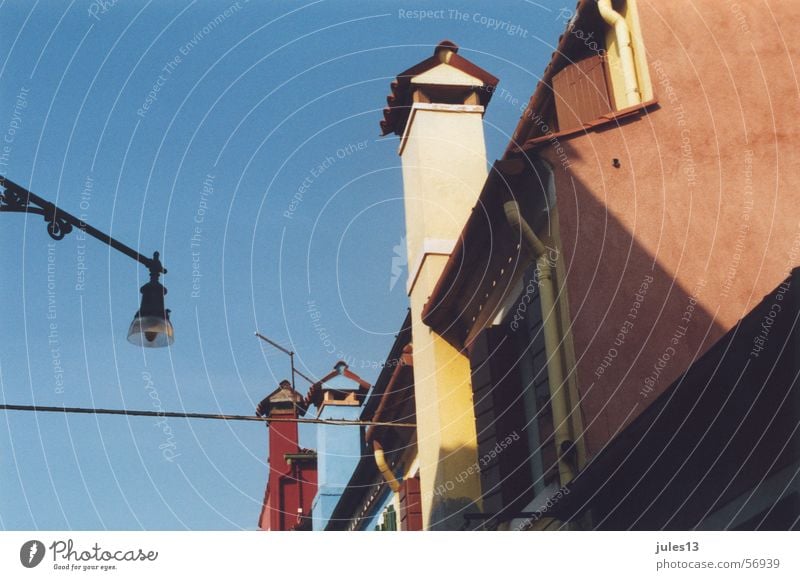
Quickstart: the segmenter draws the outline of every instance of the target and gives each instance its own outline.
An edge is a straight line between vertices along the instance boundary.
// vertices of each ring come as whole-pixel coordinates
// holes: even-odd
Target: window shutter
[[[580,128],[586,124],[612,112],[613,108],[607,84],[604,58],[598,54],[594,54],[567,66],[553,76],[552,85],[555,96],[556,109],[559,131],[567,131]]]
[[[478,453],[484,512],[494,514],[520,503],[524,503],[533,490],[531,472],[528,464],[531,459],[525,432],[526,421],[521,382],[516,364],[519,354],[507,323],[484,330],[474,341],[470,355],[478,444]]]
[[[400,523],[402,531],[417,531],[422,530],[422,519],[419,476],[403,480],[400,490]]]

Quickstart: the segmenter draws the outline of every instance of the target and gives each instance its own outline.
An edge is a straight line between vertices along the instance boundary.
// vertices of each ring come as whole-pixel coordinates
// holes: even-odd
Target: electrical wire
[[[0,404],[0,410],[13,411],[46,412],[84,414],[93,414],[164,417],[234,421],[246,421],[282,423],[302,423],[347,426],[378,426],[404,428],[415,428],[417,424],[409,423],[382,422],[355,420],[308,418],[276,417],[261,417],[246,415],[237,415],[202,413],[130,410],[126,409],[108,409],[27,405],[18,405]]]

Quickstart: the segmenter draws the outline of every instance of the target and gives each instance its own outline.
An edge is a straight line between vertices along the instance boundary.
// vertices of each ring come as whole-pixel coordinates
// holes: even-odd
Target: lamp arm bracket
[[[92,236],[147,267],[153,273],[166,274],[167,270],[162,266],[158,258],[158,252],[152,258],[142,255],[137,251],[86,223],[82,220],[59,208],[54,204],[40,197],[5,177],[0,174],[0,186],[3,190],[0,194],[0,212],[12,212],[42,215],[47,223],[47,231],[51,238],[58,241],[77,228]]]

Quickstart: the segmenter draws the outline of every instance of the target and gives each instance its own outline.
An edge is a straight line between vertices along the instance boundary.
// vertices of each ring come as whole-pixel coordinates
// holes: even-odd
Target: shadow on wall
[[[574,434],[576,440],[584,439],[590,458],[658,397],[661,392],[725,332],[700,302],[715,273],[678,281],[636,240],[636,228],[630,228],[604,206],[588,188],[556,165],[553,171],[557,195],[561,247],[560,274],[567,293],[575,355],[579,393],[584,432]],[[517,249],[512,259],[518,275],[496,276],[497,248],[513,248],[522,241],[520,232],[510,230],[501,207],[509,195],[487,185],[471,218],[475,222],[463,240],[463,255],[455,254],[459,264],[443,293],[449,302],[437,306],[441,316],[435,321],[448,327],[458,327],[458,320],[468,320],[485,294],[483,284],[488,291],[505,295],[519,280],[519,268],[526,270],[531,258]],[[531,386],[524,383],[517,368],[522,360],[542,348],[541,330],[515,357],[506,351],[492,378],[492,387],[481,396],[504,401],[505,408],[495,409],[492,423],[478,426],[478,440],[488,447],[515,434],[520,440],[515,445],[528,446],[525,430],[533,427],[533,417],[521,425],[516,419]],[[458,499],[457,490],[465,478],[482,477],[478,464],[471,473],[447,474],[437,471],[432,493],[431,529],[461,529],[465,513],[480,511],[468,498]],[[549,444],[544,439],[539,448],[514,452],[520,463],[504,468],[502,477],[483,482],[483,498],[503,490],[502,509],[522,510],[545,481],[530,481],[528,459]],[[533,210],[547,205],[546,185],[551,181],[528,167],[528,176],[514,180],[512,195],[526,211],[526,219],[545,237],[554,234]],[[439,459],[450,456],[460,450],[439,449]],[[508,327],[504,333],[516,342],[515,330]],[[535,418],[543,421],[547,409],[542,409]],[[554,464],[544,465],[543,473],[552,472]],[[576,151],[569,152],[573,163],[579,161]],[[517,396],[508,395],[515,382]],[[544,453],[552,463],[553,454]],[[476,399],[475,406],[486,403]]]
[[[735,521],[702,523],[737,495],[752,488],[764,500],[800,503],[760,484],[797,458],[797,436],[798,407],[792,373],[796,370],[786,352],[760,352],[771,330],[781,328],[769,307],[780,303],[778,285],[796,264],[792,252],[797,242],[795,213],[779,216],[764,233],[758,212],[772,207],[769,197],[753,202],[747,188],[748,150],[730,152],[715,168],[699,167],[700,178],[726,185],[700,193],[686,190],[685,176],[666,159],[664,175],[642,177],[644,165],[637,166],[639,176],[610,157],[625,144],[620,132],[606,131],[591,135],[591,147],[605,153],[588,164],[573,146],[563,145],[576,170],[554,166],[559,223],[580,397],[589,457],[597,457],[604,447],[630,444],[632,428],[617,438],[631,423],[650,434],[632,457],[616,449],[614,459],[603,459],[608,477],[592,477],[594,493],[570,495],[570,502],[591,501],[597,526],[606,529],[687,529],[704,524],[719,530]],[[783,318],[783,337],[792,336],[795,312]],[[622,128],[647,127],[646,118],[624,122]],[[775,340],[793,349],[797,338]],[[707,355],[720,350],[710,368]],[[778,374],[769,370],[779,363],[785,366]],[[767,512],[762,519],[780,527]],[[725,334],[735,325],[739,337]],[[594,183],[591,175],[609,176]],[[779,397],[792,395],[787,406]]]
[[[568,305],[576,365],[567,371],[577,374],[579,403],[575,412],[582,413],[583,433],[573,433],[576,440],[584,439],[589,459],[648,406],[725,332],[702,303],[717,274],[711,270],[677,280],[636,240],[637,228],[629,227],[603,205],[590,188],[556,165],[553,170],[559,219],[558,234],[562,245],[558,272],[567,295],[559,298]],[[478,440],[488,448],[512,435],[521,436],[513,454],[519,464],[505,466],[499,479],[483,479],[483,498],[502,492],[502,505],[483,509],[520,511],[534,498],[534,489],[546,487],[542,478],[556,467],[545,447],[552,442],[539,436],[540,446],[532,449],[527,431],[548,418],[548,402],[520,423],[518,415],[533,384],[525,384],[545,371],[544,359],[535,354],[543,350],[542,329],[514,354],[498,345],[518,342],[518,333],[506,318],[492,327],[495,345],[484,364],[492,368],[491,387],[475,400],[476,409],[488,401],[503,401],[504,408],[494,408],[491,423],[478,425]],[[441,307],[449,315],[445,323],[456,317],[467,320],[484,293],[473,281],[492,286],[491,292],[507,294],[520,278],[495,276],[496,254],[485,249],[522,246],[521,232],[510,230],[503,218],[502,206],[510,193],[486,187],[471,219],[487,222],[471,231],[489,239],[464,240],[460,266],[448,291],[454,301],[463,296],[458,312]],[[514,180],[511,195],[543,238],[555,236],[555,224],[543,223],[536,210],[548,204],[546,189],[551,180],[527,166],[527,175]],[[540,451],[550,462],[539,479],[531,481],[527,459]],[[524,380],[519,370],[524,359],[534,357],[536,368]],[[531,257],[517,250],[511,261],[526,271]],[[438,475],[434,490],[458,484]],[[572,163],[582,162],[575,151],[569,150]],[[635,190],[630,186],[615,195]],[[523,294],[529,281],[522,279]],[[480,469],[468,476],[481,477]],[[467,503],[452,508],[465,510]],[[522,452],[517,446],[529,446]]]
[[[555,165],[553,170],[556,189],[563,265],[562,286],[566,286],[580,400],[587,454],[590,458],[647,407],[684,371],[727,331],[707,307],[720,292],[721,264],[708,261],[701,253],[705,240],[694,240],[692,233],[679,219],[686,208],[667,208],[662,195],[659,199],[640,199],[652,193],[638,188],[633,171],[615,167],[609,158],[608,168],[601,171],[615,172],[613,178],[598,184],[585,183],[572,172]],[[663,267],[658,256],[647,250],[640,238],[646,238],[649,245],[655,237],[659,253],[666,252],[672,258],[678,251],[680,268],[672,273]],[[564,144],[573,165],[582,162],[577,151]],[[637,119],[624,124],[644,122]]]
[[[800,458],[800,308],[800,267],[749,313],[618,437],[570,484],[571,493],[553,507],[552,514],[566,521],[580,518],[588,509],[592,511],[594,529],[679,530],[693,529],[784,530],[800,528],[800,481],[797,477]]]
[[[462,448],[453,450],[440,449],[433,490],[425,492],[432,494],[430,517],[428,529],[435,531],[463,530],[465,513],[476,511],[475,503],[471,498],[458,495],[458,491],[469,479],[481,477],[477,463],[472,464],[458,473],[452,474],[443,472],[441,468],[445,459],[451,464],[466,465],[474,456],[474,450]]]
[[[756,197],[746,182],[754,176],[752,151],[733,147],[717,160],[696,164],[696,182],[689,183],[681,165],[681,149],[659,149],[660,139],[668,134],[669,113],[656,107],[648,116],[627,120],[561,144],[570,164],[563,166],[550,145],[537,153],[552,164],[557,202],[561,286],[566,294],[575,364],[569,371],[577,374],[578,396],[584,431],[574,437],[584,440],[590,460],[652,404],[758,303],[762,296],[782,280],[794,264],[785,259],[797,225],[786,211],[770,224],[761,216],[774,210],[770,196]],[[465,252],[456,269],[471,270],[447,288],[449,295],[484,296],[484,291],[463,282],[468,279],[489,283],[495,278],[490,256],[465,240]],[[544,179],[532,174],[525,185],[513,187],[515,197],[541,196]],[[503,203],[502,195],[489,189],[481,193],[479,214],[496,215],[491,206]],[[508,431],[507,414],[500,410],[493,425],[499,439]],[[462,299],[459,312],[442,310],[451,319],[470,319]],[[491,247],[501,247],[496,238],[508,232],[490,227]],[[663,429],[681,429],[680,423],[663,423]],[[435,489],[448,481],[438,474]],[[536,225],[536,216],[530,211],[525,217]],[[500,485],[519,474],[515,469]]]

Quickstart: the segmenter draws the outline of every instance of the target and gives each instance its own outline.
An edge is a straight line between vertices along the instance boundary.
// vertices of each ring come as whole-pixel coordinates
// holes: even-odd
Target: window
[[[523,289],[507,316],[499,324],[482,330],[471,347],[470,358],[484,513],[499,514],[498,521],[505,519],[502,514],[520,510],[550,483],[558,481],[558,468],[555,445],[540,303],[533,264],[525,275]]]
[[[554,133],[570,132],[590,127],[608,121],[614,113],[652,100],[654,96],[639,23],[636,0],[614,0],[611,4],[613,12],[621,16],[620,24],[614,26],[605,21],[596,3],[586,3],[568,26],[557,52],[550,65],[548,88],[540,96],[535,110],[525,112],[532,122],[525,140],[541,138]]]
[[[506,322],[513,331],[518,358],[517,369],[526,423],[525,433],[529,447],[532,451],[528,462],[534,489],[534,495],[538,495],[550,483],[558,483],[558,470],[548,376],[542,316],[538,288],[535,283],[535,264],[527,273],[525,280],[529,282],[519,299],[518,305],[531,300],[519,321],[512,328],[513,312],[508,318]],[[531,297],[525,299],[526,293]]]
[[[382,515],[382,521],[374,528],[378,531],[397,531],[397,514],[391,502],[384,511]]]

